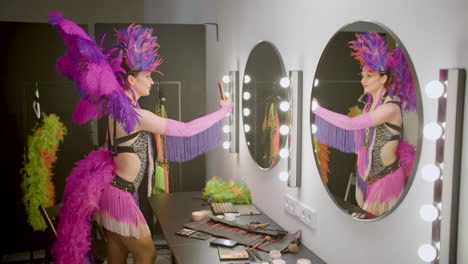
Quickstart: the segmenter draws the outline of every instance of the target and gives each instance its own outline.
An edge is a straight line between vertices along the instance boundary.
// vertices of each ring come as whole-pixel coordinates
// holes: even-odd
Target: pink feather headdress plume
[[[356,33],[356,40],[350,42],[350,48],[354,51],[350,53],[361,65],[365,69],[370,72],[385,72],[388,68],[391,58],[387,44],[385,38],[375,32],[370,32],[366,33]]]
[[[411,70],[403,52],[398,46],[397,48],[393,49],[392,58],[389,67],[392,73],[394,78],[393,82],[387,89],[388,93],[392,96],[398,96],[401,100],[403,102],[402,107],[403,112],[413,111],[417,111],[417,103],[415,91],[415,85],[412,76]]]
[[[124,62],[128,68],[132,71],[155,72],[161,73],[155,69],[162,63],[162,59],[158,53],[159,45],[157,42],[157,37],[152,35],[153,29],[144,27],[138,25],[132,24],[125,29],[116,31],[117,40],[117,44],[124,54]]]

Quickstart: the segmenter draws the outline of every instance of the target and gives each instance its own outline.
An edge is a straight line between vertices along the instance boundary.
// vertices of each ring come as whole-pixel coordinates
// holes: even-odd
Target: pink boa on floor
[[[91,237],[91,223],[93,214],[98,208],[98,204],[100,200],[103,188],[109,185],[114,175],[115,167],[114,161],[107,149],[102,148],[89,154],[82,160],[77,162],[76,166],[66,180],[65,192],[62,200],[63,206],[58,217],[57,237],[52,249],[52,253],[55,259],[55,263],[64,264],[71,264],[86,263],[86,257],[87,253],[91,248],[90,235]]]

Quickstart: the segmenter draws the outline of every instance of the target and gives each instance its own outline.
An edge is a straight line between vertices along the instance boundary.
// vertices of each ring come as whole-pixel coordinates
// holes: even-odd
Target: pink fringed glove
[[[320,106],[319,106],[312,112],[321,118],[332,124],[337,127],[347,130],[355,130],[367,128],[374,126],[371,118],[368,112],[355,117],[351,117],[330,111]]]
[[[224,118],[227,114],[232,108],[234,104],[230,104],[220,108],[220,109],[212,113],[202,117],[198,118],[186,123],[178,121],[171,119],[166,119],[166,127],[164,135],[168,136],[185,137],[189,137],[199,133],[209,128],[215,124],[215,123]]]

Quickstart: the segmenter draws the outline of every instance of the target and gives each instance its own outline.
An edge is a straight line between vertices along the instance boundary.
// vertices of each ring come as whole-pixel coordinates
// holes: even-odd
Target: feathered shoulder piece
[[[361,65],[365,69],[370,72],[385,72],[391,59],[386,41],[384,37],[375,32],[370,32],[366,33],[356,33],[356,40],[349,42],[350,46],[352,50],[351,54]]]
[[[403,102],[402,107],[403,112],[413,111],[417,111],[417,102],[416,98],[414,81],[413,80],[411,70],[403,53],[402,49],[398,47],[392,50],[392,59],[389,65],[389,67],[394,77],[392,84],[387,88],[387,90],[391,96],[398,96],[401,100]]]
[[[66,19],[59,13],[53,11],[49,13],[48,21],[63,37],[64,42],[68,49],[65,55],[58,59],[56,66],[57,71],[76,83],[81,99],[72,117],[73,121],[82,124],[94,118],[99,118],[105,115],[111,115],[117,122],[121,123],[128,133],[132,133],[137,121],[137,115],[123,89],[119,83],[114,72],[119,65],[111,65],[95,41],[80,27],[72,21]],[[121,59],[121,54],[116,60]]]
[[[153,29],[144,27],[140,25],[131,24],[131,25],[124,29],[116,31],[117,43],[117,47],[121,49],[124,54],[124,62],[128,68],[132,71],[157,72],[156,68],[162,63],[162,59],[158,53],[159,45],[157,42],[157,37],[152,35]]]

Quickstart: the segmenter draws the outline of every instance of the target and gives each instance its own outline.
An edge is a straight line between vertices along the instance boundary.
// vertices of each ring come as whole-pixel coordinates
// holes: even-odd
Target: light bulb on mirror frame
[[[227,84],[230,83],[231,78],[229,77],[231,76],[226,75],[225,74],[222,78],[223,83]]]
[[[436,220],[439,216],[439,212],[437,208],[433,205],[432,204],[430,205],[424,205],[420,208],[419,213],[422,219],[427,222],[432,222]]]
[[[318,107],[319,105],[316,99],[313,99],[311,105],[311,111],[315,111]]]
[[[287,125],[281,125],[279,130],[281,135],[288,135],[290,130],[289,126]]]
[[[290,103],[286,101],[282,101],[279,106],[281,111],[285,112],[289,110],[290,108]]]
[[[245,100],[249,100],[251,98],[251,94],[250,93],[246,91],[246,92],[243,93],[243,99]]]
[[[230,125],[224,125],[223,127],[223,131],[224,133],[228,133],[232,130],[231,129]]]
[[[421,172],[422,178],[428,182],[432,183],[439,179],[441,175],[441,168],[433,164],[427,164],[422,167]]]
[[[318,127],[314,124],[312,124],[311,127],[312,134],[316,134],[318,129]]]
[[[246,124],[244,124],[244,132],[246,133],[250,132],[251,128],[250,125]]]
[[[225,149],[229,149],[230,148],[230,144],[232,144],[228,141],[224,141],[226,142],[223,142],[223,148]]]
[[[279,152],[280,157],[284,159],[288,158],[289,156],[289,150],[286,148],[282,148]]]
[[[284,88],[288,88],[290,86],[291,82],[289,78],[285,77],[281,78],[280,82],[280,86]]]
[[[421,259],[426,262],[430,262],[436,259],[437,255],[437,250],[434,246],[427,244],[423,244],[425,245],[421,245],[418,250],[418,254]]]
[[[434,122],[430,122],[425,125],[423,129],[423,134],[425,138],[430,140],[434,141],[438,139],[442,136],[443,132],[443,131],[442,127],[438,124]]]
[[[248,116],[250,115],[250,109],[248,108],[244,108],[243,111],[243,115],[247,117]]]
[[[251,79],[252,78],[248,75],[245,75],[244,78],[244,83],[246,84],[250,83]]]
[[[281,172],[280,172],[278,176],[280,181],[285,182],[287,181],[289,177],[289,173],[287,171],[283,171]]]
[[[429,98],[436,99],[444,95],[445,91],[445,87],[443,83],[437,80],[433,80],[428,83],[427,84],[425,87],[425,93]]]

